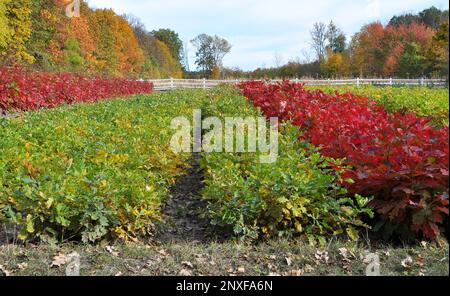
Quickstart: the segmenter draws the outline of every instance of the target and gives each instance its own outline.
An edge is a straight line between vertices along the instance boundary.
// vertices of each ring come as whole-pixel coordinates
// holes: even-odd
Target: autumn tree
[[[181,66],[178,60],[174,57],[172,52],[168,45],[154,37],[152,33],[147,31],[144,25],[140,20],[132,16],[126,16],[129,22],[144,54],[145,60],[142,64],[141,69],[141,76],[147,78],[166,78],[170,77],[177,78],[182,78],[183,75]]]
[[[121,76],[133,76],[138,75],[141,71],[141,65],[144,60],[144,55],[135,36],[131,27],[124,17],[116,15],[112,9],[97,9],[89,16],[89,25],[90,33],[94,41],[95,47],[93,54],[97,68],[102,72],[106,74]]]
[[[2,21],[4,24],[0,30],[6,39],[1,42],[5,44],[0,47],[0,56],[4,56],[8,60],[12,62],[21,62],[34,63],[34,58],[27,50],[25,45],[32,33],[32,26],[30,16],[32,9],[32,5],[31,0],[2,0],[3,3],[0,9],[4,11],[0,14]]]
[[[168,29],[161,29],[153,31],[150,33],[157,39],[163,42],[168,46],[173,57],[181,63],[181,62],[183,58],[183,44],[179,36],[175,31]]]
[[[5,51],[7,46],[11,41],[10,42],[13,33],[12,29],[9,26],[9,22],[7,16],[7,8],[6,4],[11,0],[2,0],[0,3],[0,53],[4,52]]]
[[[444,76],[448,79],[449,73],[449,20],[441,24],[438,30],[433,38],[432,43],[429,50],[428,57],[428,65],[431,71]]]
[[[325,73],[330,76],[335,76],[343,73],[343,68],[344,58],[342,53],[338,52],[333,52],[330,48],[327,57],[322,66],[324,70]]]

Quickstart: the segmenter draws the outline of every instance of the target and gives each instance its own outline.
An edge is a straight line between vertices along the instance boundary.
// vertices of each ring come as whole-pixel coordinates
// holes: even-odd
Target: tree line
[[[80,1],[80,15],[76,17],[67,17],[66,8],[72,0],[0,0],[0,65],[19,65],[46,71],[63,71],[78,72],[88,75],[101,75],[140,78],[165,78],[169,77],[180,78],[189,73],[185,51],[177,33],[169,29],[163,29],[148,31],[139,19],[129,15],[117,15],[112,9],[91,9],[85,1]],[[196,62],[202,75],[217,77],[221,75],[223,56],[230,51],[231,45],[223,38],[201,34],[191,42],[197,47]]]
[[[65,9],[70,0],[0,0],[0,65],[19,65],[47,71],[63,71],[78,72],[88,75],[101,75],[140,78],[194,78],[207,77],[216,79],[228,77],[272,78],[313,77],[348,77],[352,76],[391,77],[415,77],[448,76],[448,35],[449,29],[448,12],[432,7],[417,14],[395,15],[386,26],[378,22],[367,24],[349,40],[340,27],[332,21],[328,24],[315,23],[311,31],[311,47],[314,57],[306,57],[303,62],[296,60],[271,68],[261,68],[248,72],[224,67],[222,61],[233,47],[225,38],[201,34],[189,42],[196,48],[195,61],[197,69],[190,72],[186,46],[177,33],[170,29],[148,30],[139,19],[129,15],[117,15],[112,9],[92,9],[82,0],[80,17],[67,17]]]
[[[386,26],[379,22],[375,22],[365,25],[349,41],[340,27],[332,21],[328,24],[316,23],[311,30],[311,49],[314,54],[313,58],[307,56],[303,62],[298,60],[289,61],[286,65],[270,68],[259,68],[254,71],[246,72],[235,69],[226,69],[226,75],[237,77],[267,78],[310,77],[316,78],[345,77],[398,77],[407,78],[430,77],[448,77],[449,55],[449,10],[441,11],[434,6],[417,14],[405,14],[393,17]]]

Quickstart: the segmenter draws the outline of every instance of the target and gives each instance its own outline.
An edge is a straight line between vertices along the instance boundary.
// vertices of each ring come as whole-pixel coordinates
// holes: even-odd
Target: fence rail
[[[336,86],[345,85],[354,85],[359,86],[368,85],[399,86],[403,85],[408,86],[436,86],[440,87],[448,85],[446,79],[391,79],[393,78],[385,79],[369,79],[355,78],[357,79],[325,80],[295,79],[290,81],[306,84],[304,85],[332,85]],[[218,80],[196,79],[161,79],[157,80],[148,80],[154,83],[154,89],[158,91],[163,91],[167,90],[188,88],[191,89],[195,88],[206,89],[214,87],[223,84],[236,84],[240,82],[248,81],[248,79],[228,80]],[[276,79],[278,80],[270,80],[271,83],[281,82],[283,80]]]

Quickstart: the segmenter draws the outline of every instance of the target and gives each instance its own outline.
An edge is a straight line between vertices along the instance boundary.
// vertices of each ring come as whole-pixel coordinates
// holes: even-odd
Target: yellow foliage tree
[[[25,46],[26,42],[30,38],[32,30],[31,25],[31,0],[2,0],[3,3],[0,9],[0,21],[4,23],[0,28],[0,33],[6,37],[3,41],[4,45],[0,47],[0,55],[4,56],[8,59],[19,62],[24,61],[30,63],[34,62],[33,56],[28,53]]]
[[[10,41],[10,39],[12,35],[12,31],[10,27],[9,28],[8,20],[6,14],[6,8],[7,10],[6,4],[11,0],[2,0],[0,3],[0,52],[3,52],[6,48]]]
[[[175,78],[182,78],[183,75],[181,67],[179,63],[173,56],[171,52],[169,47],[163,42],[159,40],[155,40],[155,57],[159,64],[159,71],[162,78],[172,77]]]
[[[97,9],[89,17],[89,30],[96,46],[93,54],[96,60],[96,66],[102,72],[118,76],[131,76],[139,74],[141,70],[141,65],[144,61],[144,56],[129,24],[124,18],[117,15],[110,9]]]
[[[221,77],[221,72],[220,67],[216,65],[217,66],[214,66],[211,72],[210,79],[220,79]]]
[[[328,53],[328,57],[325,63],[325,68],[326,72],[330,75],[335,76],[339,74],[342,74],[344,59],[342,54],[338,52],[336,53],[329,51]]]

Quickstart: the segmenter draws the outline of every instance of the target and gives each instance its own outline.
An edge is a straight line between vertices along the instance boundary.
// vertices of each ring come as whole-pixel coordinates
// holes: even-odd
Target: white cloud
[[[233,51],[225,58],[225,65],[231,67],[238,66],[244,69],[253,69],[262,65],[271,66],[274,62],[275,53],[281,54],[285,61],[301,55],[301,50],[308,46],[310,29],[316,21],[328,22],[332,19],[350,36],[359,30],[362,25],[378,20],[386,22],[395,14],[406,12],[417,12],[433,5],[443,9],[448,9],[448,2],[444,0],[363,0],[359,1],[347,0],[322,0],[318,1],[296,0],[179,0],[88,0],[91,6],[99,8],[113,8],[118,14],[130,13],[140,18],[146,25],[149,30],[161,28],[170,28],[179,33],[183,41],[188,41],[201,33],[216,34],[228,39],[233,44]],[[194,60],[193,52],[190,58],[192,64]]]

